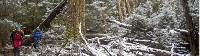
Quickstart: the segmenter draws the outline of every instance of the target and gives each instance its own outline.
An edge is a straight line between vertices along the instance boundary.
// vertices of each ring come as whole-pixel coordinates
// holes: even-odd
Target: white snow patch
[[[116,23],[117,24],[125,26],[131,26],[133,25],[122,23],[116,20],[111,20],[111,21]]]
[[[87,46],[88,48],[92,53],[97,55],[98,56],[107,56],[107,55],[101,52],[96,50],[95,48],[91,47],[88,45]]]
[[[169,32],[173,34],[178,32],[174,30],[169,30]]]
[[[182,32],[189,32],[187,30],[181,29],[176,29]]]

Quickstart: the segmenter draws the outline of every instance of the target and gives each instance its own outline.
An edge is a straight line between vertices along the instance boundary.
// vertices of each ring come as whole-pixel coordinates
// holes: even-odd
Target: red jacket
[[[15,48],[19,48],[22,44],[22,39],[24,35],[23,32],[18,31],[14,31],[16,32],[12,33],[13,46]],[[16,34],[17,33],[19,34]]]

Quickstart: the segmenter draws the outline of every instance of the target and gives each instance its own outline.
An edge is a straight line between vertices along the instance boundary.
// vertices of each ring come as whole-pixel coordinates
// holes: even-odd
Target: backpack
[[[22,44],[23,33],[19,31],[15,31],[13,34],[13,47],[15,48],[19,48]]]
[[[34,32],[33,36],[39,38],[42,36],[41,32],[37,31],[38,32]]]
[[[20,32],[15,32],[14,35],[13,40],[21,40],[23,36],[22,35]]]

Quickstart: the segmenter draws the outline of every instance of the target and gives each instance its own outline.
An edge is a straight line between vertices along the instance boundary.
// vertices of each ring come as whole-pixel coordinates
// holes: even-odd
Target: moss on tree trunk
[[[66,17],[66,27],[65,38],[65,42],[67,42],[72,41],[70,39],[77,41],[77,39],[80,39],[77,37],[80,37],[79,30],[79,26],[80,22],[83,22],[82,25],[83,25],[82,28],[84,28],[85,23],[83,21],[85,21],[84,13],[85,7],[85,0],[70,0],[68,1],[69,9],[69,10]],[[85,32],[84,30],[83,32]]]

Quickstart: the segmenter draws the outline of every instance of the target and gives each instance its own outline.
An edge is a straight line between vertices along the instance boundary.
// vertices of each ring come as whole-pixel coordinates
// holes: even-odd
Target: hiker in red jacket
[[[11,38],[14,49],[13,48],[14,56],[20,56],[20,48],[22,44],[22,39],[24,36],[23,31],[19,28],[21,27],[16,27],[16,30],[13,31],[11,35]]]

